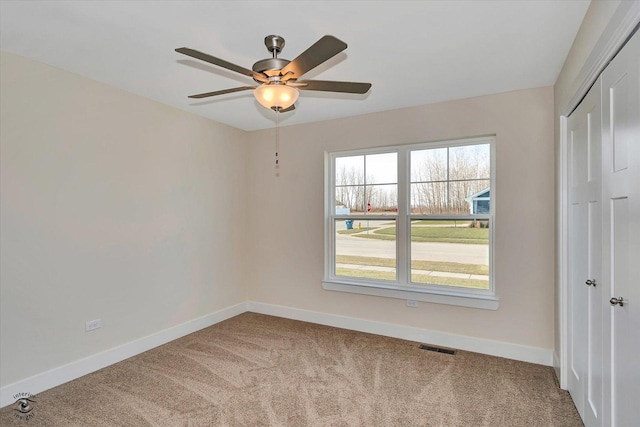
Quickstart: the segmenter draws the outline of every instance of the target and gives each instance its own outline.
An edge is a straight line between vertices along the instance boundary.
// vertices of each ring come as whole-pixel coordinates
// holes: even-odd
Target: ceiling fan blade
[[[295,77],[299,77],[347,48],[347,44],[336,38],[330,35],[326,35],[319,40],[305,51],[293,60],[281,70],[281,76],[291,72]]]
[[[234,88],[211,92],[193,95],[189,96],[189,98],[198,98],[196,99],[202,98],[220,95],[247,90],[252,90],[256,88],[255,86],[241,86],[243,87],[238,87]]]
[[[371,83],[352,82],[332,81],[310,80],[299,80],[295,82],[295,86],[301,90],[309,90],[320,91],[337,92],[363,94],[367,92],[371,87]]]
[[[263,83],[268,81],[264,75],[234,64],[216,57],[210,55],[196,50],[184,47],[174,49],[177,52],[212,64],[247,76],[253,78]]]

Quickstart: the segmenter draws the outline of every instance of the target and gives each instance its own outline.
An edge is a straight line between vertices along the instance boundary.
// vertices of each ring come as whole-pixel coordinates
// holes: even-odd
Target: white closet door
[[[601,110],[601,83],[599,79],[568,121],[569,139],[569,311],[569,343],[568,347],[569,377],[568,388],[582,418],[590,425],[601,425],[602,405],[603,350],[602,311],[601,238],[602,234],[601,209],[601,137],[602,133]]]
[[[605,206],[603,213],[603,276],[610,285],[603,301],[604,325],[607,335],[605,358],[605,410],[609,425],[622,427],[640,425],[640,70],[640,33],[633,37],[603,72],[603,202]]]

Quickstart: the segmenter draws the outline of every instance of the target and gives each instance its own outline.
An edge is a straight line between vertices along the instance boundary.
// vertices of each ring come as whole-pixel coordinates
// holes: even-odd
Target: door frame
[[[576,92],[567,104],[560,108],[559,124],[560,132],[560,145],[558,150],[557,193],[557,221],[556,250],[557,276],[556,304],[558,308],[558,318],[559,324],[555,327],[559,337],[560,349],[556,348],[554,352],[554,365],[561,389],[566,389],[568,380],[568,367],[567,350],[569,334],[568,325],[568,262],[569,258],[568,247],[568,197],[569,193],[568,184],[569,159],[568,146],[568,117],[575,110],[607,65],[622,48],[640,24],[640,1],[621,1],[602,34],[594,46],[577,77],[575,81],[580,83]]]

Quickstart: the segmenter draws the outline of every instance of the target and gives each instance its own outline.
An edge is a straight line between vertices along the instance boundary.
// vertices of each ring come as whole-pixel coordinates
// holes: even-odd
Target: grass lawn
[[[472,221],[468,220],[459,221],[449,220],[413,220],[411,225],[423,225],[427,226],[432,225],[450,225],[453,227],[468,227]]]
[[[478,289],[488,289],[489,287],[488,281],[472,279],[466,279],[419,275],[414,274],[412,277],[412,281],[418,283],[425,283],[464,287]],[[383,272],[344,268],[336,268],[336,274],[340,276],[356,277],[361,278],[368,278],[384,280],[396,280],[396,272]]]
[[[412,281],[418,283],[435,284],[464,287],[468,288],[479,289],[489,289],[489,284],[488,280],[469,279],[444,277],[420,275],[412,274]]]
[[[395,235],[375,234],[372,232],[373,233],[369,233],[357,234],[353,236],[355,237],[372,239],[383,240],[387,240],[394,241],[396,240]]]
[[[396,280],[396,272],[388,272],[374,271],[364,270],[345,268],[336,268],[336,274],[339,276],[343,276],[363,278],[367,278],[385,280],[389,280],[393,281]]]
[[[447,272],[480,275],[489,275],[488,265],[467,264],[452,262],[442,262],[432,261],[414,260],[411,265],[412,269]],[[395,259],[344,255],[336,255],[336,263],[343,264],[350,264],[385,267],[396,267]]]
[[[362,227],[359,229],[355,228],[342,230],[337,231],[338,234],[344,234],[348,235],[352,234],[369,230],[373,230],[377,228],[375,227]]]
[[[489,229],[483,228],[455,227],[426,227],[418,226],[411,229],[411,242],[432,242],[455,243],[480,244],[488,244],[489,233]],[[359,234],[355,237],[379,239],[380,240],[395,240],[396,231],[395,227],[388,227],[375,230],[371,233],[365,234]]]

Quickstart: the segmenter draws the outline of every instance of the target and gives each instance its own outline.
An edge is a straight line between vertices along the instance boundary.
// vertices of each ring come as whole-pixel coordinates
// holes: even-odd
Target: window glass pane
[[[489,290],[489,234],[488,221],[430,220],[412,220],[411,225],[411,281],[415,283],[448,285],[458,287]]]
[[[449,185],[449,213],[454,214],[489,214],[490,184],[490,180],[486,180],[452,181]]]
[[[397,184],[389,184],[387,185],[377,185],[367,186],[366,189],[368,200],[367,208],[369,213],[378,215],[385,214],[390,214],[395,215],[397,212]]]
[[[335,160],[335,185],[364,185],[364,155],[357,156],[337,157]]]
[[[419,183],[411,184],[411,214],[445,214],[447,211],[447,182],[432,182],[428,183]]]
[[[396,281],[396,231],[395,220],[391,219],[383,221],[346,220],[335,220],[335,230],[336,276],[342,276]]]
[[[365,186],[337,186],[335,189],[335,198],[336,214],[361,214],[365,211],[364,207],[366,203],[365,192]]]
[[[397,183],[397,153],[392,153],[379,154],[371,155],[367,155],[365,160],[366,162],[366,184],[393,184]]]
[[[449,180],[490,179],[490,144],[482,144],[480,145],[474,145],[453,147],[449,148]]]
[[[437,148],[439,149],[416,150],[410,152],[411,176],[411,182],[443,181],[447,181],[447,148]]]

